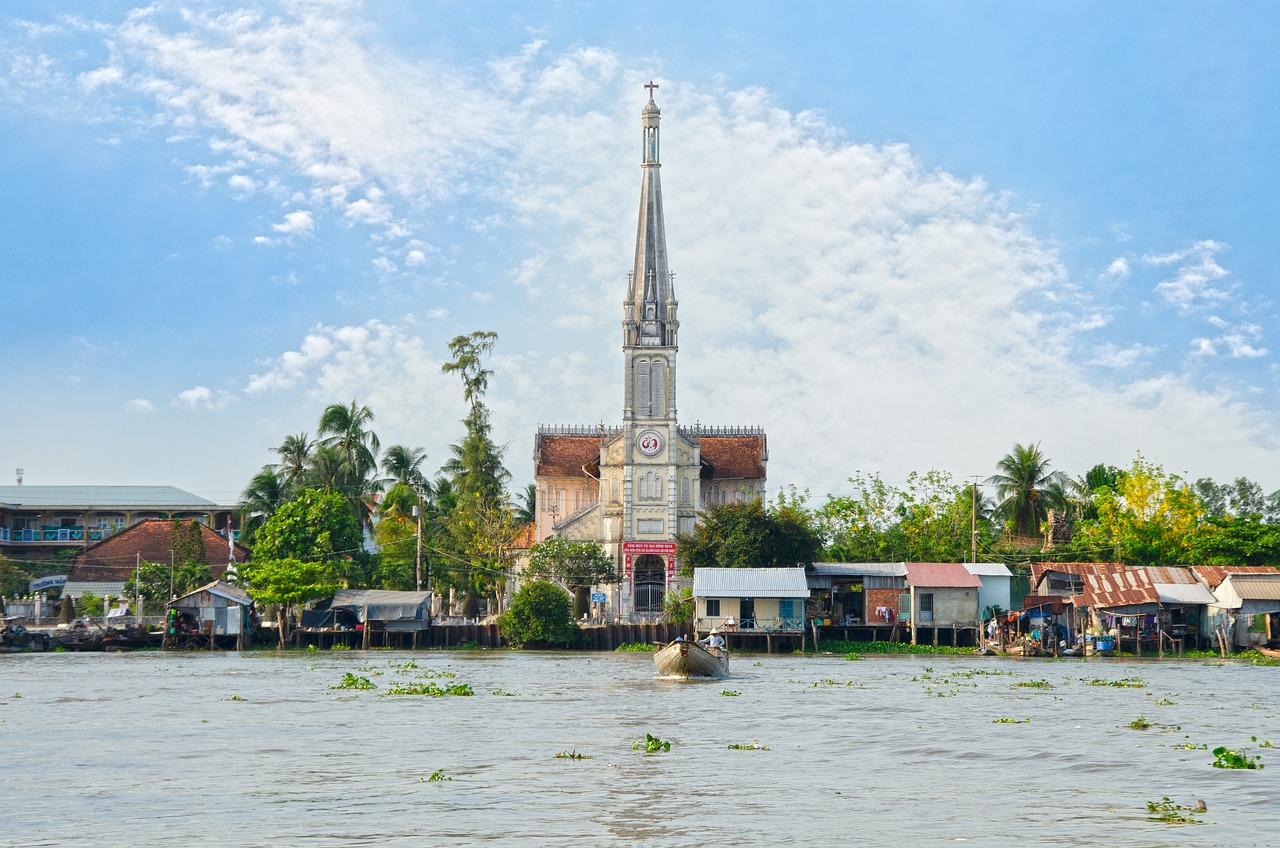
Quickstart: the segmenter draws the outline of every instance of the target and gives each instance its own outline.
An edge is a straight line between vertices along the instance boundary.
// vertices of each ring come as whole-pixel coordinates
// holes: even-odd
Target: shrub
[[[567,647],[577,635],[578,627],[573,615],[572,598],[566,591],[548,581],[534,580],[521,587],[515,594],[507,611],[499,619],[503,637],[514,647]]]

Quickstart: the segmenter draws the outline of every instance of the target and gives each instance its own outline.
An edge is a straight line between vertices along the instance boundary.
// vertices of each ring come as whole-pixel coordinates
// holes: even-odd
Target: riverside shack
[[[961,630],[973,630],[973,644],[980,644],[978,591],[982,584],[979,577],[969,572],[963,563],[931,563],[909,562],[905,563],[910,605],[903,617],[910,616],[911,644],[917,644],[920,629],[929,630],[934,645],[939,644],[939,629],[950,629],[951,645],[960,645]]]
[[[429,628],[431,623],[431,593],[381,590],[339,590],[323,607],[339,618],[344,614],[353,617],[361,634],[362,647],[368,649],[377,640],[381,647],[389,647],[394,640],[398,644],[405,640],[404,634],[408,634],[412,647],[417,647],[419,634]]]
[[[164,648],[197,648],[201,647],[243,650],[247,645],[251,623],[252,597],[242,589],[221,581],[216,581],[168,602],[168,619],[163,644]]]
[[[804,638],[804,609],[809,590],[804,568],[800,567],[778,568],[694,568],[695,629],[699,633],[707,633],[714,627],[724,634],[731,647],[762,642],[768,651],[773,651],[775,635]]]

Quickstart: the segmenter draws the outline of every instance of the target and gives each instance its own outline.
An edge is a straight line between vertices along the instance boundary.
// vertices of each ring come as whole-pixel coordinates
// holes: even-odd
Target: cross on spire
[[[655,83],[651,79],[648,83],[642,86],[649,90],[651,101],[653,98],[653,91],[661,86]]]

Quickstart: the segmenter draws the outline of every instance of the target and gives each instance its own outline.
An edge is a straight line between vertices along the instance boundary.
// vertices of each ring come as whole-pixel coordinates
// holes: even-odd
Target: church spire
[[[660,111],[653,99],[653,91],[660,87],[652,81],[645,86],[651,94],[642,111],[643,152],[642,163],[642,181],[634,263],[629,279],[628,297],[624,305],[624,347],[677,347],[678,322],[676,318],[677,303],[675,297],[673,276],[668,267],[660,178]]]

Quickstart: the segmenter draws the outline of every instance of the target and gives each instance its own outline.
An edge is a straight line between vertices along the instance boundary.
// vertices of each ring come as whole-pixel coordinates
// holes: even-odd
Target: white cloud
[[[181,408],[200,411],[217,411],[223,409],[234,400],[234,396],[227,392],[220,390],[216,392],[204,386],[196,386],[181,392],[172,400],[171,405]]]
[[[125,412],[131,414],[142,415],[149,414],[155,411],[154,404],[149,400],[142,398],[130,399],[125,403],[124,408]]]
[[[415,249],[409,251],[405,257],[405,265],[408,267],[417,267],[426,264],[427,258],[425,252]]]
[[[1130,368],[1149,360],[1151,356],[1157,352],[1157,348],[1136,343],[1123,347],[1110,343],[1105,343],[1093,347],[1093,358],[1088,360],[1086,364],[1118,369]]]
[[[271,225],[273,229],[287,235],[309,235],[314,229],[314,220],[311,212],[306,210],[299,210],[285,214],[283,222]]]
[[[1127,259],[1123,257],[1119,257],[1112,261],[1102,275],[1103,279],[1109,281],[1123,281],[1130,277],[1131,271],[1129,263]]]
[[[246,199],[254,194],[257,186],[254,180],[249,176],[242,174],[235,174],[227,179],[228,187],[233,197],[237,199]]]
[[[1184,250],[1145,256],[1144,261],[1148,264],[1157,266],[1178,265],[1173,276],[1162,281],[1155,288],[1157,295],[1164,301],[1184,313],[1200,308],[1223,304],[1233,299],[1233,287],[1221,283],[1229,274],[1218,263],[1215,256],[1227,247],[1218,241],[1206,240],[1197,242]]]

